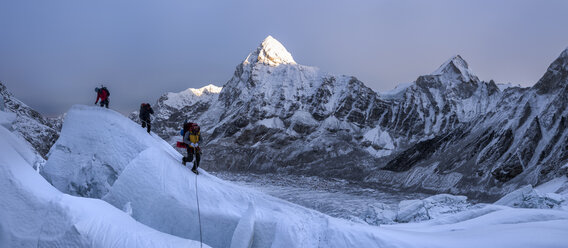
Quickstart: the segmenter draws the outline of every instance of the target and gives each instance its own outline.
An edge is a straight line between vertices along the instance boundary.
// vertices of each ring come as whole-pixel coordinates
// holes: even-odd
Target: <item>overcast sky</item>
[[[177,92],[190,87],[200,87],[210,83],[222,85],[232,76],[235,68],[267,35],[271,35],[285,46],[299,64],[316,66],[328,73],[354,75],[376,91],[390,90],[398,84],[413,81],[419,76],[431,72],[453,55],[460,53],[480,79],[533,85],[542,75],[548,66],[568,45],[568,1],[479,1],[400,1],[333,1],[329,0],[245,1],[225,1],[67,0],[0,0],[0,79],[18,98],[39,111],[50,116],[65,112],[73,104],[95,104],[94,87],[105,81],[111,92],[111,107],[124,113],[135,110],[141,101],[153,103],[165,92]]]

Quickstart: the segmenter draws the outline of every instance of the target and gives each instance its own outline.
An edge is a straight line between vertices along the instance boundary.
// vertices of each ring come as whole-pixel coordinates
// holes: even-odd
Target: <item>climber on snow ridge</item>
[[[139,116],[141,123],[142,128],[147,127],[147,132],[150,133],[151,129],[151,123],[150,114],[154,114],[154,112],[149,103],[142,103],[140,107]]]
[[[95,88],[95,92],[97,92],[97,98],[95,104],[96,105],[100,98],[100,105],[101,107],[106,106],[107,109],[109,104],[109,99],[110,93],[107,88],[102,85],[101,86],[100,88]]]

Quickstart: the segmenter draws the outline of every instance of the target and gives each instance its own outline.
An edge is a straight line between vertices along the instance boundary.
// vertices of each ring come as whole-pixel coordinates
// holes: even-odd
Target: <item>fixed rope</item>
[[[195,188],[196,196],[197,208],[199,224],[200,238],[201,248],[203,244],[202,237],[202,231],[200,215],[200,211],[198,194],[197,181],[197,174],[195,174]]]

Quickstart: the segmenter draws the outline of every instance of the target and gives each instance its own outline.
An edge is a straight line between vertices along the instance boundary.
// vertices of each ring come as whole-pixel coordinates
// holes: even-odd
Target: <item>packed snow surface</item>
[[[564,247],[568,241],[568,212],[561,209],[519,209],[501,205],[481,205],[470,209],[460,197],[447,195],[403,204],[409,217],[417,212],[433,210],[437,213],[427,221],[417,223],[371,226],[335,218],[267,195],[254,190],[221,180],[200,169],[200,176],[193,174],[188,168],[181,165],[181,155],[155,134],[149,135],[137,124],[113,111],[96,107],[75,106],[68,112],[60,138],[53,149],[45,169],[48,177],[57,182],[56,186],[61,190],[84,187],[85,191],[72,190],[73,193],[90,192],[89,187],[97,187],[98,196],[119,209],[129,209],[134,219],[159,231],[180,237],[198,240],[202,229],[204,243],[213,247],[240,247],[249,245],[253,247],[513,247]],[[447,208],[439,209],[439,202],[449,202],[465,209]],[[96,172],[97,176],[86,178],[89,174],[82,174],[83,170]],[[205,151],[203,156],[216,156]],[[201,209],[198,217],[198,203]]]
[[[15,113],[0,111],[0,125],[7,129],[10,129],[12,125],[16,118],[16,114]]]
[[[5,127],[0,126],[0,198],[0,247],[200,247],[200,242],[188,240],[156,231],[136,221],[125,213],[105,202],[98,199],[91,199],[76,197],[61,193],[40,176],[32,167],[37,157],[29,144],[9,131]],[[5,115],[0,115],[0,122],[7,122]]]

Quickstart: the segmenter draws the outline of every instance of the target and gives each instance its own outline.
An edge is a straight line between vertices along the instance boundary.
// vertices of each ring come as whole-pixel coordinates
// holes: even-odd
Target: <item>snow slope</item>
[[[132,212],[132,217],[144,224],[161,231],[183,238],[198,239],[200,234],[199,217],[201,221],[204,243],[216,247],[274,247],[525,247],[564,247],[568,239],[568,212],[562,210],[516,209],[506,206],[488,205],[470,209],[454,214],[442,214],[427,222],[412,224],[402,224],[377,227],[359,224],[331,217],[219,179],[200,169],[198,177],[180,164],[181,155],[155,134],[149,135],[135,123],[112,110],[83,106],[75,106],[68,112],[60,138],[51,151],[50,159],[45,167],[48,176],[58,180],[57,187],[64,191],[73,184],[81,183],[74,175],[83,170],[97,171],[102,174],[83,182],[95,185],[105,185],[106,193],[101,198],[120,209],[125,208]],[[113,173],[116,179],[109,182],[102,172]],[[111,167],[115,172],[105,169],[98,171],[102,167]],[[204,156],[215,156],[204,150]],[[197,212],[199,199],[200,217]]]
[[[180,238],[159,232],[137,222],[125,213],[98,199],[89,199],[72,196],[61,193],[41,177],[31,166],[38,159],[33,150],[24,140],[7,130],[4,126],[0,126],[0,171],[0,227],[0,247],[199,247],[199,242]],[[0,115],[0,123],[9,122],[7,115]]]

